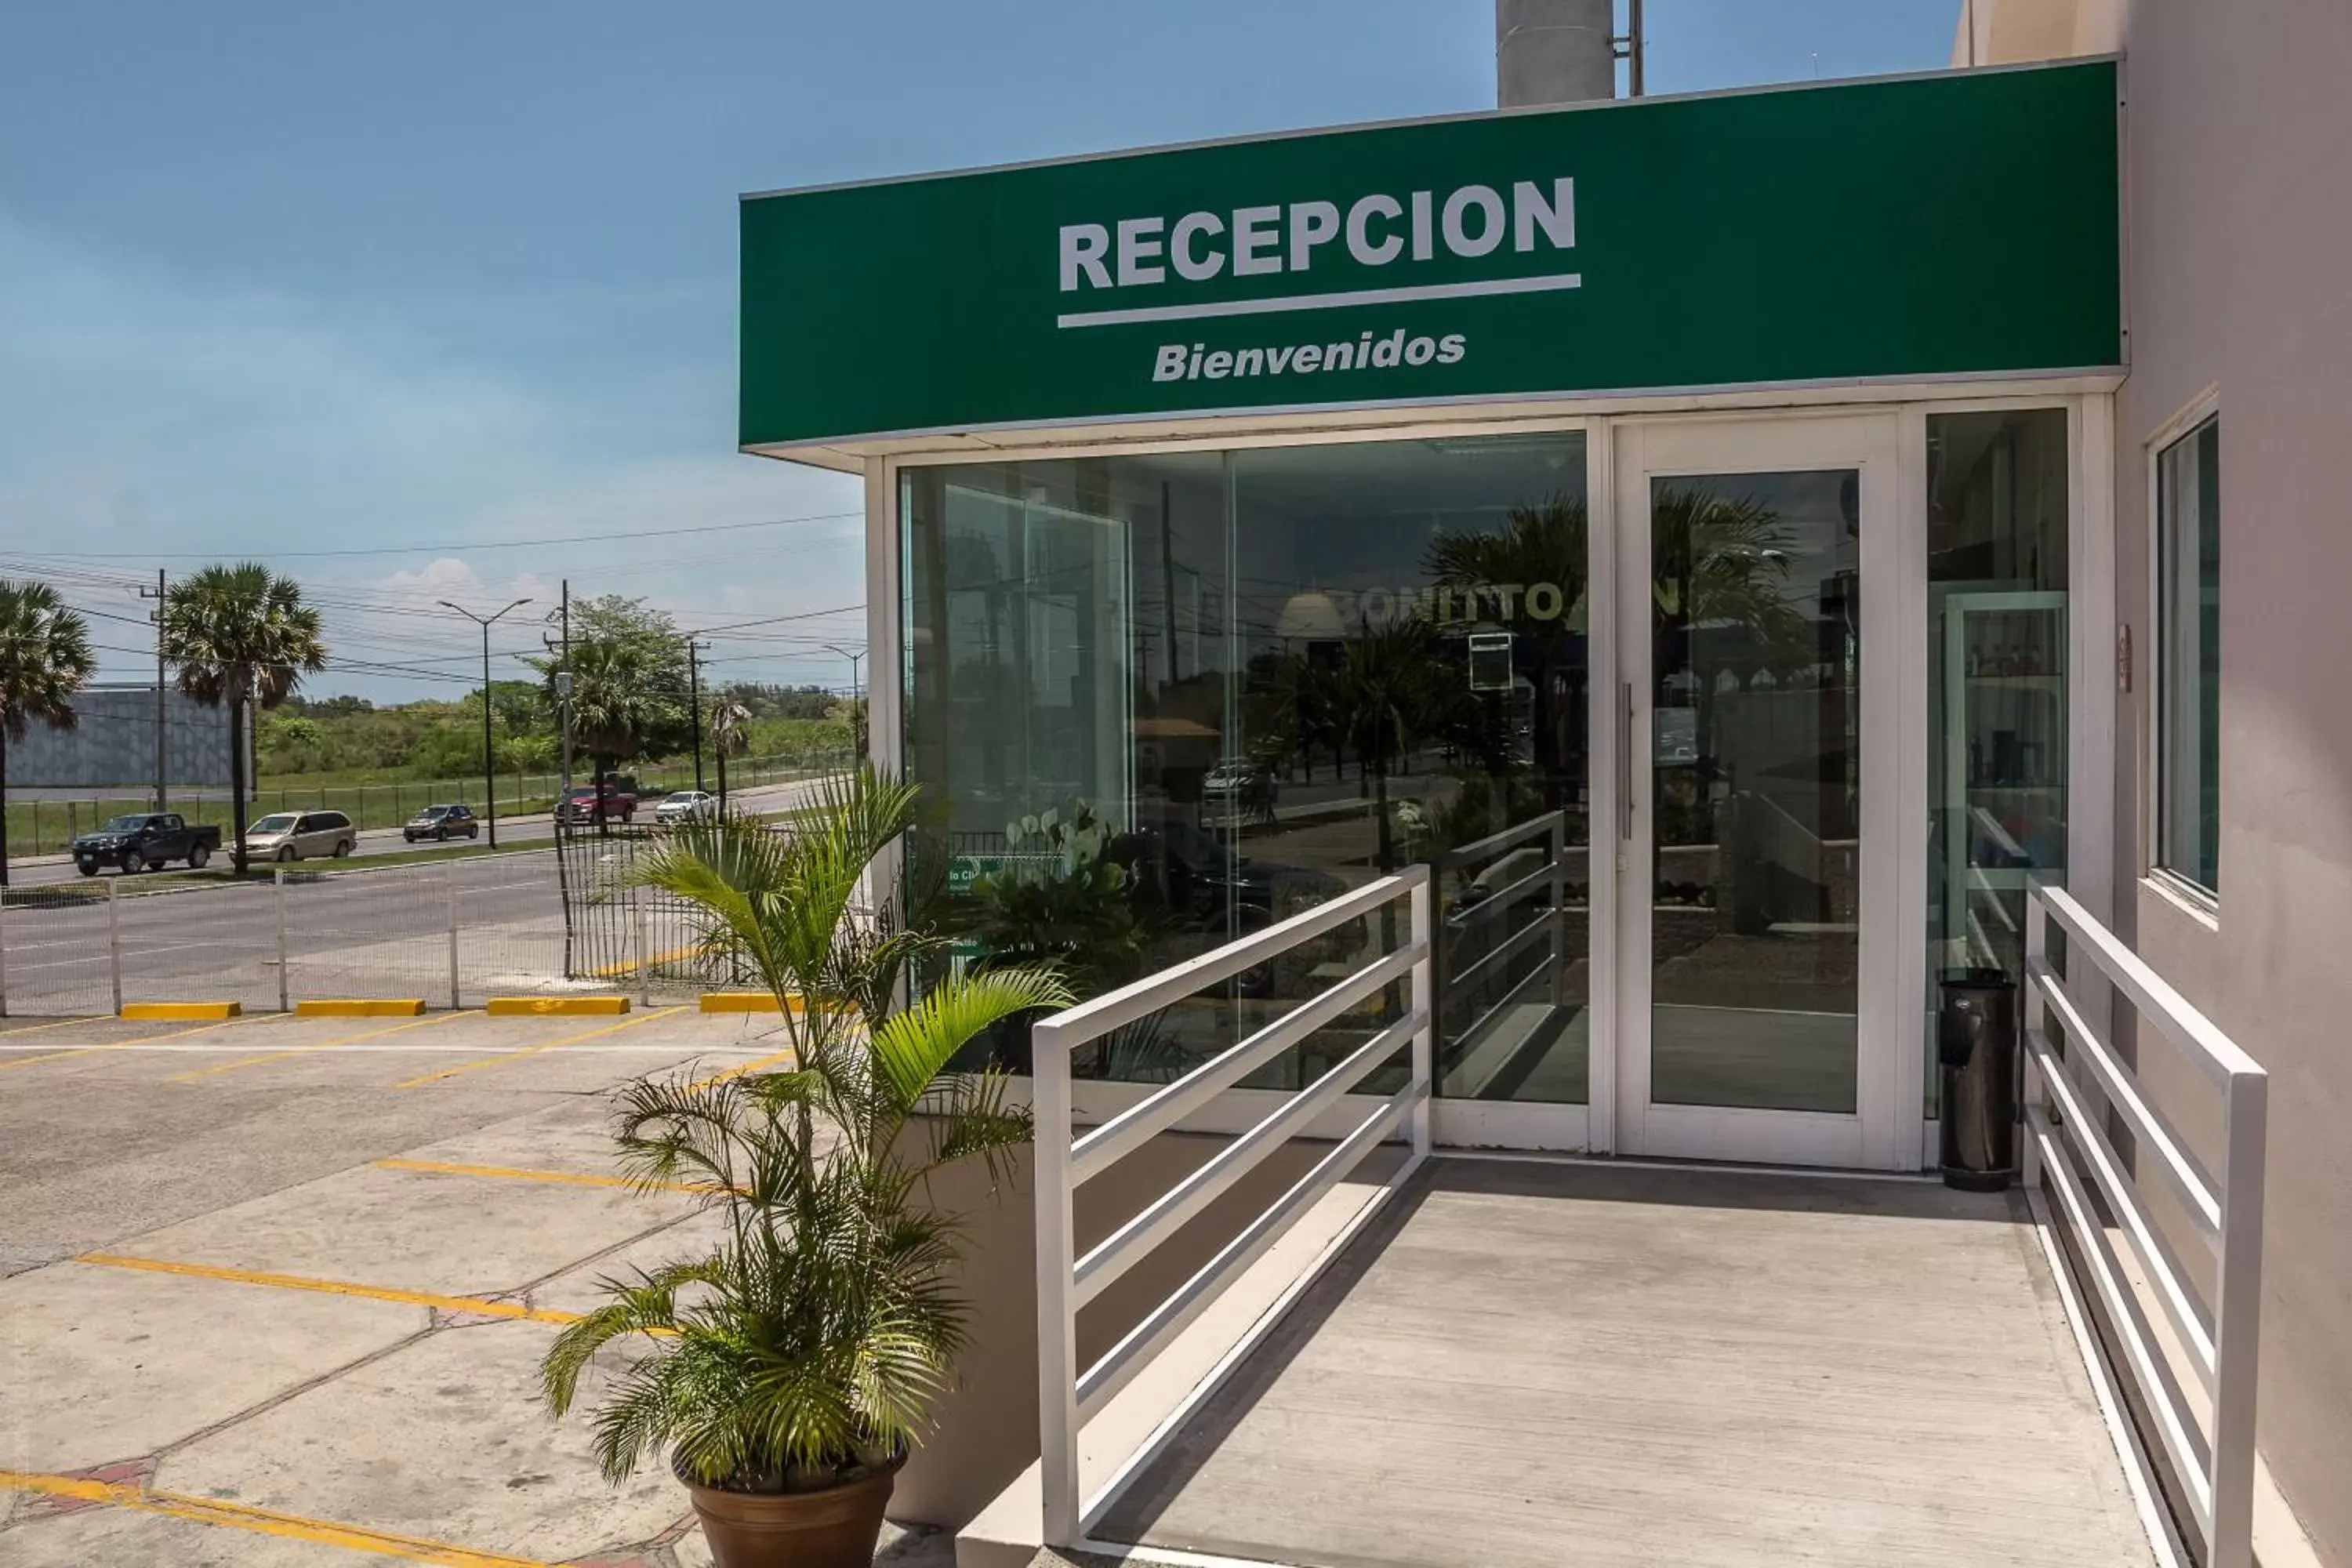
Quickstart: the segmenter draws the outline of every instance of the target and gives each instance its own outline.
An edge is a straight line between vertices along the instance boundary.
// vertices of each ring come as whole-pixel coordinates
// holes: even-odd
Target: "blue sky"
[[[0,574],[38,567],[102,614],[100,641],[131,650],[145,638],[127,580],[227,554],[270,558],[310,584],[351,666],[315,684],[383,698],[461,691],[476,633],[430,611],[445,596],[490,608],[519,594],[642,592],[698,626],[797,616],[720,636],[716,676],[845,684],[846,662],[817,645],[862,636],[862,600],[855,481],[734,454],[735,198],[740,192],[1278,129],[1485,108],[1493,103],[1492,0],[1193,0],[1177,6],[1016,0],[991,5],[529,0],[371,8],[248,0],[9,0],[0,7]],[[1648,0],[1653,92],[1942,67],[1958,0]],[[553,545],[572,536],[718,526],[726,531]],[[515,624],[500,650],[534,646],[537,628]],[[129,651],[107,654],[110,676],[141,673]]]

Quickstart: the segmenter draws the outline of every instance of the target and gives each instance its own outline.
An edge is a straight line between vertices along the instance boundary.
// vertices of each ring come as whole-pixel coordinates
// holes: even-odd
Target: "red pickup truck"
[[[594,821],[598,798],[598,786],[592,784],[572,786],[557,804],[555,815],[559,822],[574,825]],[[636,794],[625,781],[607,780],[603,786],[603,811],[606,820],[631,821],[637,805]]]

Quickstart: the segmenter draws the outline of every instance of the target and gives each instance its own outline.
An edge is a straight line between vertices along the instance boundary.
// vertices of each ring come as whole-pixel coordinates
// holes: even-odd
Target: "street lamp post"
[[[486,795],[485,808],[488,832],[488,847],[494,850],[498,846],[495,799],[496,783],[492,732],[489,626],[512,611],[532,602],[528,596],[515,601],[486,618],[447,600],[438,604],[476,622],[481,627],[483,660],[483,724]]]
[[[852,670],[853,735],[856,734],[858,723],[857,710],[861,696],[858,676],[859,662],[865,656],[865,649],[856,651],[835,645],[823,645],[827,650],[850,659]],[[860,746],[858,750],[862,760],[864,747]]]

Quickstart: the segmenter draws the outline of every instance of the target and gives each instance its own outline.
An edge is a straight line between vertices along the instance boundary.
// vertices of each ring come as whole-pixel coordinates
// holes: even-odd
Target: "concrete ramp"
[[[2139,1568],[2162,1561],[2151,1544],[2033,1228],[2014,1196],[1959,1195],[1929,1182],[1439,1158],[1360,1235],[1096,1527],[1097,1540],[1313,1568],[2008,1568],[2017,1563]]]

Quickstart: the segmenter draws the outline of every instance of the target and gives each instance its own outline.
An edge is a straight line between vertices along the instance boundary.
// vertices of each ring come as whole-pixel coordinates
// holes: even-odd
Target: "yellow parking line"
[[[395,1089],[404,1089],[418,1087],[520,1058],[626,1029],[667,1016],[682,1010],[679,1006],[670,1006],[629,1018],[621,1022],[578,1033],[414,1078],[396,1084]]]
[[[795,1050],[788,1049],[740,1064],[694,1081],[688,1087],[699,1088],[723,1081],[794,1058],[796,1054]]]
[[[704,951],[699,943],[653,953],[646,963],[651,969],[693,957]],[[587,972],[596,978],[611,978],[636,973],[638,966],[635,958],[597,967]]]
[[[146,1271],[407,1304],[496,1318],[568,1325],[580,1320],[580,1314],[529,1307],[522,1304],[230,1268],[92,1252],[76,1257],[75,1261],[88,1265]]]
[[[373,1162],[378,1167],[394,1170],[605,1187],[637,1188],[642,1185],[625,1177],[567,1172],[392,1158]],[[716,1187],[688,1184],[652,1183],[652,1190],[699,1194],[716,1191]]]
[[[284,1059],[299,1055],[328,1049],[411,1029],[430,1026],[468,1015],[463,1012],[449,1012],[341,1037],[316,1044],[244,1058],[173,1075],[168,1081],[183,1082]]]
[[[149,1514],[379,1554],[446,1568],[550,1568],[543,1561],[476,1551],[426,1539],[274,1510],[219,1499],[152,1489],[131,1483],[105,1481],[88,1478],[0,1470],[0,1489],[123,1509]]]
[[[291,1015],[278,1014],[257,1018],[233,1018],[195,1027],[145,1036],[128,1040],[109,1042],[0,1062],[2,1070],[94,1053],[116,1050],[242,1026],[259,1028],[283,1021]]]

